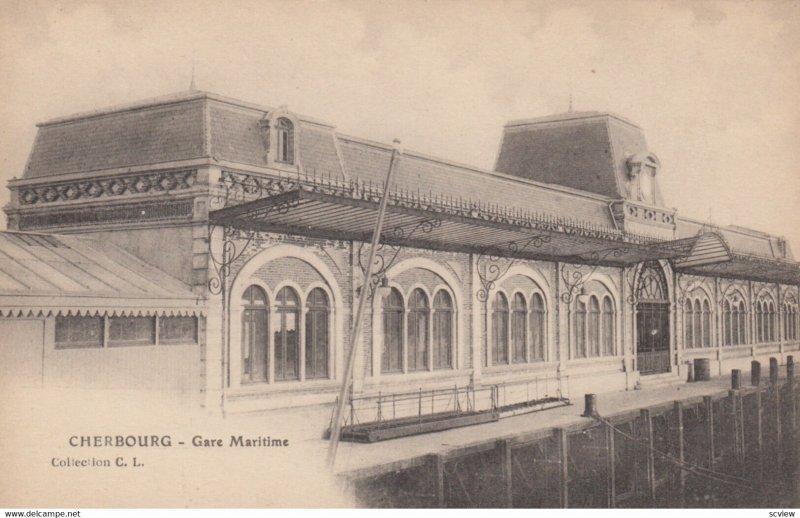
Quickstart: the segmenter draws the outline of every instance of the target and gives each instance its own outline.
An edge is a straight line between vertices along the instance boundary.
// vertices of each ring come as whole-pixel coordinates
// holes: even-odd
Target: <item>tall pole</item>
[[[377,248],[379,244],[388,197],[389,188],[396,164],[401,153],[399,140],[395,139],[389,166],[379,207],[378,215],[372,239],[370,252],[356,315],[350,337],[350,347],[335,412],[331,431],[328,455],[328,465],[330,469],[334,467],[339,440],[341,435],[342,421],[348,389],[351,385],[354,366],[357,353],[357,349],[366,301],[369,296],[369,285],[371,281],[373,265]]]

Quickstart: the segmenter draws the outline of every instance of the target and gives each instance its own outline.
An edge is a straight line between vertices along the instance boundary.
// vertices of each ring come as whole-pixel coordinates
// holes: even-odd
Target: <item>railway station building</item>
[[[371,239],[394,147],[338,132],[334,126],[281,108],[264,107],[204,92],[188,92],[40,123],[25,169],[8,183],[7,230],[0,235],[0,359],[8,377],[48,386],[145,389],[179,394],[213,411],[235,412],[333,403],[341,385],[356,305],[363,292],[369,297],[356,357],[353,393],[366,396],[507,385],[509,402],[546,396],[633,389],[642,384],[686,380],[694,359],[707,359],[711,376],[799,352],[800,266],[784,238],[736,226],[722,227],[684,217],[667,205],[658,186],[661,175],[689,175],[663,167],[638,125],[612,113],[576,112],[506,123],[494,170],[485,170],[405,150],[397,154],[380,245],[376,251],[371,278],[365,279]]]

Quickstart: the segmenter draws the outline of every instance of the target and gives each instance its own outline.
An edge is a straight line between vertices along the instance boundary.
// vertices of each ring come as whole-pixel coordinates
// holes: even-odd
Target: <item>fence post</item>
[[[429,457],[430,468],[432,472],[434,482],[435,502],[435,507],[440,508],[445,508],[444,477],[444,462],[441,454],[434,454]]]
[[[608,489],[608,508],[615,508],[616,504],[615,471],[615,440],[614,429],[610,423],[605,426],[606,432],[607,469]]]
[[[653,447],[654,447],[653,432],[652,417],[649,409],[641,409],[640,416],[644,426],[642,431],[645,444],[647,448],[646,453],[646,478],[648,491],[651,507],[655,506],[656,495],[655,488],[655,473]]]
[[[758,453],[758,477],[759,483],[763,478],[763,467],[764,469],[763,455],[763,393],[760,387],[755,394],[756,396],[756,445]]]
[[[713,399],[709,396],[703,396],[703,403],[705,411],[706,425],[706,435],[708,450],[708,459],[709,469],[714,469],[715,457],[714,431],[713,412]]]
[[[674,410],[676,414],[677,456],[679,461],[683,462],[685,457],[684,444],[683,408],[683,405],[681,401],[676,401],[674,404]],[[685,507],[686,474],[685,469],[677,468],[678,502],[678,507],[682,508]]]
[[[512,449],[509,440],[497,440],[497,448],[502,472],[503,484],[502,496],[503,498],[503,507],[512,508],[513,504],[512,453]]]
[[[568,484],[569,480],[568,476],[568,441],[566,429],[560,428],[555,430],[555,436],[558,446],[560,469],[560,482],[559,486],[560,506],[562,508],[569,508],[569,503]]]

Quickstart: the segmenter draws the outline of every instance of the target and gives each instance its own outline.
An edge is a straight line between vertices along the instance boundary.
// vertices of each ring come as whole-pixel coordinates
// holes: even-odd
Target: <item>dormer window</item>
[[[656,204],[656,187],[655,177],[659,170],[660,164],[655,155],[651,153],[639,153],[629,158],[627,162],[629,174],[629,178],[630,186],[629,191],[635,200],[651,204]]]
[[[294,128],[292,122],[285,118],[279,118],[276,124],[276,138],[277,150],[276,161],[288,164],[294,164]]]

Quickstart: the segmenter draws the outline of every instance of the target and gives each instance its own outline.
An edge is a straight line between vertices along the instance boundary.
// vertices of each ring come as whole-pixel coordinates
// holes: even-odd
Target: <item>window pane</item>
[[[55,348],[86,347],[103,347],[103,317],[57,316],[55,324]]]
[[[521,294],[517,293],[514,297],[514,301],[511,319],[511,335],[513,355],[513,363],[522,363],[527,361],[527,305],[525,299]]]
[[[397,289],[393,288],[383,301],[384,339],[382,361],[382,372],[398,372],[402,371],[402,335],[403,305],[402,297]]]
[[[586,353],[586,305],[582,302],[578,300],[575,321],[575,331],[574,329],[576,340],[576,358],[585,358],[587,354]]]
[[[452,358],[452,304],[451,299],[448,293],[440,290],[436,295],[434,299],[433,330],[433,345],[434,349],[433,353],[434,365],[434,369],[445,369],[453,367]]]
[[[109,346],[128,345],[150,345],[155,343],[155,317],[109,317]]]
[[[267,341],[268,333],[268,313],[265,307],[260,309],[245,309],[242,313],[242,382],[262,382],[267,381],[268,365],[268,345]]]
[[[309,309],[306,315],[305,330],[305,338],[306,342],[305,351],[305,377],[309,379],[328,378],[328,321],[327,296],[321,288],[314,288],[308,296],[307,305]]]
[[[711,347],[711,323],[710,306],[708,300],[705,300],[703,304],[703,347]]]
[[[530,327],[532,336],[532,349],[531,354],[533,360],[544,360],[545,330],[545,316],[543,299],[540,294],[535,293],[532,298],[532,304],[531,323]]]
[[[426,310],[415,309],[409,312],[408,321],[408,333],[407,337],[408,343],[408,355],[407,362],[409,371],[427,370],[427,353],[428,331],[428,314]]]
[[[193,344],[197,343],[197,317],[159,317],[159,343],[180,343]]]
[[[493,330],[492,353],[493,364],[508,364],[508,305],[505,296],[501,293],[497,293],[495,298],[494,309],[492,317]]]
[[[603,354],[609,356],[614,355],[615,346],[614,342],[615,332],[615,323],[613,305],[610,299],[607,296],[603,301]]]
[[[257,305],[259,306],[266,305],[267,298],[265,292],[259,287],[254,285],[247,288],[244,293],[242,299],[243,304],[248,305]]]
[[[732,342],[732,319],[731,306],[729,302],[725,301],[724,305],[723,320],[723,326],[725,335],[724,338],[724,345],[730,345]]]
[[[693,334],[693,306],[691,300],[686,299],[684,306],[684,339],[685,347],[690,348],[694,347]]]
[[[694,347],[701,347],[703,340],[702,317],[702,312],[701,305],[699,300],[695,300],[694,305],[693,325],[694,339]]]
[[[600,314],[598,301],[596,297],[592,296],[590,299],[590,311],[588,333],[589,349],[588,354],[591,356],[599,356],[600,352],[599,344],[600,338]]]
[[[738,315],[739,321],[739,326],[738,333],[739,341],[736,343],[744,344],[749,342],[746,335],[746,328],[745,324],[746,320],[746,312],[745,307],[743,302],[740,302]]]

